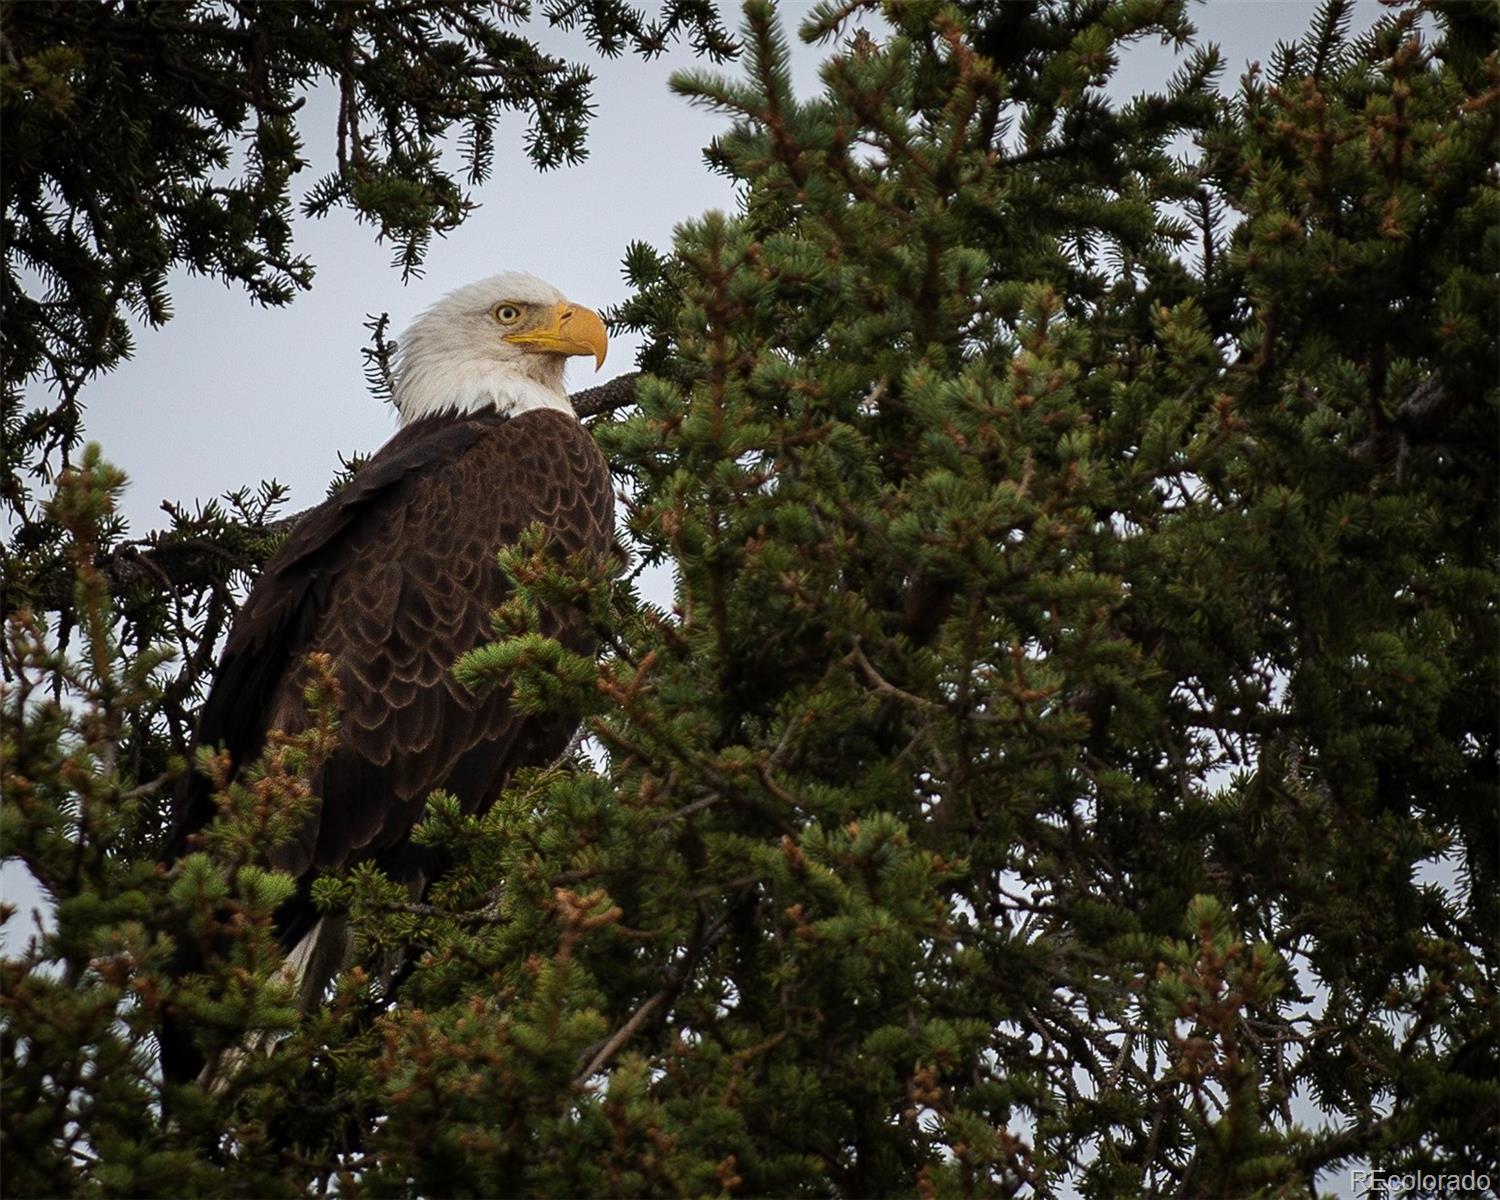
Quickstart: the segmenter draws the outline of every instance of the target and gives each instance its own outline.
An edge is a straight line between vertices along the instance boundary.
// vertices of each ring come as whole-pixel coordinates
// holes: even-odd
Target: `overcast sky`
[[[601,309],[627,298],[620,265],[627,243],[640,239],[666,250],[675,225],[714,208],[731,210],[735,200],[727,182],[704,167],[702,149],[727,123],[671,94],[667,80],[676,69],[705,66],[683,48],[648,62],[628,55],[612,62],[598,59],[581,36],[540,27],[530,30],[547,52],[589,65],[596,77],[588,159],[580,165],[538,174],[522,157],[523,120],[509,118],[496,133],[496,173],[473,197],[481,206],[459,230],[430,247],[423,277],[403,286],[389,251],[342,211],[320,221],[296,220],[297,248],[318,267],[313,289],[282,309],[258,309],[239,291],[178,270],[171,279],[174,319],[161,330],[138,330],[135,358],[85,390],[86,433],[132,480],[122,506],[136,536],[165,524],[163,500],[191,504],[272,477],[291,487],[289,513],[321,501],[342,453],[374,451],[396,429],[394,412],[368,394],[361,374],[365,314],[390,311],[395,332],[450,289],[502,270],[527,270],[553,283],[574,301]],[[1313,0],[1209,0],[1193,8],[1201,36],[1219,44],[1227,62],[1220,86],[1232,91],[1249,61],[1266,61],[1276,42],[1304,34],[1316,10]],[[336,103],[327,93],[311,96],[301,126],[311,167],[301,175],[303,188],[327,171],[333,155]],[[1178,65],[1173,49],[1151,42],[1130,51],[1111,91],[1119,99],[1160,85]],[[620,337],[597,377],[577,358],[570,363],[569,386],[574,390],[634,369],[635,340]],[[796,92],[805,98],[819,90],[818,66],[829,50],[791,37]],[[0,889],[25,912],[38,900],[25,871],[12,863],[0,875]],[[1382,15],[1378,0],[1357,0],[1353,29],[1361,32]],[[811,3],[791,0],[780,5],[793,35]],[[1353,1194],[1343,1170],[1318,1182],[1340,1196]],[[24,939],[31,922],[13,918],[10,932]],[[728,22],[738,26],[737,7],[725,5]]]

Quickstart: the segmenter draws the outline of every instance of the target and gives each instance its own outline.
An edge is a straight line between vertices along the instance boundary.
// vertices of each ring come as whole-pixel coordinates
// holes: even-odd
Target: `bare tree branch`
[[[635,388],[641,372],[632,372],[617,377],[603,384],[573,393],[571,401],[575,411],[581,420],[606,415],[635,403]]]

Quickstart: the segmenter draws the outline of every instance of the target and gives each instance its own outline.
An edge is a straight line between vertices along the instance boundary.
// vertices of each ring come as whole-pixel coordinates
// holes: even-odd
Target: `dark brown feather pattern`
[[[237,766],[255,758],[270,728],[293,731],[306,725],[301,663],[312,650],[330,654],[343,692],[339,746],[317,783],[321,806],[300,839],[271,853],[273,865],[299,878],[302,909],[313,876],[370,858],[396,863],[429,792],[446,787],[472,812],[486,808],[516,768],[546,762],[565,746],[573,726],[556,718],[533,718],[511,711],[504,688],[477,697],[456,681],[451,668],[461,654],[491,639],[490,614],[504,599],[508,587],[495,555],[536,521],[545,526],[555,552],[609,554],[613,530],[613,497],[607,465],[586,430],[569,414],[543,410],[508,418],[494,413],[420,420],[398,432],[344,490],[308,515],[258,580],[234,625],[199,725],[199,744],[226,746]],[[169,852],[174,857],[213,815],[207,782],[196,776],[183,799]],[[577,652],[592,650],[590,633],[562,614],[548,614],[549,633]],[[290,946],[312,916],[306,911],[284,913],[282,940]]]

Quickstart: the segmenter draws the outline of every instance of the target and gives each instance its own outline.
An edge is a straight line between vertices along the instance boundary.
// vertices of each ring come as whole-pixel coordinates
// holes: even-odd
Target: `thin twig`
[[[573,1087],[581,1087],[607,1064],[617,1051],[627,1043],[658,1005],[666,1001],[680,985],[672,984],[659,990],[639,1006],[629,1019],[609,1038],[598,1052],[573,1080]]]
[[[640,1029],[653,1012],[664,1003],[670,1003],[685,984],[701,959],[717,942],[728,925],[730,913],[726,912],[716,917],[696,940],[681,964],[669,974],[666,985],[642,1003],[620,1028],[608,1038],[574,1078],[573,1086],[580,1089],[592,1077],[604,1069],[613,1057]]]
[[[664,827],[674,821],[722,802],[724,798],[720,793],[714,792],[685,805],[659,818],[656,824],[656,828]]]
[[[431,905],[411,902],[383,901],[371,906],[380,911],[435,918],[449,919],[461,924],[475,924],[506,925],[511,923],[511,919],[483,909],[467,911],[454,911]]]
[[[881,692],[895,697],[916,707],[930,711],[944,711],[943,706],[933,701],[906,691],[891,683],[882,676],[864,654],[858,638],[845,659],[857,665],[873,686]]]

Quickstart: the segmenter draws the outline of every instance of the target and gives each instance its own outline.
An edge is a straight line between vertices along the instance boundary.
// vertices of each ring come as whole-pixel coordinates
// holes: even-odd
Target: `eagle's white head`
[[[604,324],[594,311],[567,301],[557,289],[528,273],[508,272],[456,289],[421,315],[399,338],[394,373],[394,401],[404,424],[432,415],[469,413],[489,409],[516,414],[541,407],[573,413],[564,385],[564,369],[567,356],[589,354],[602,366],[608,345]]]

